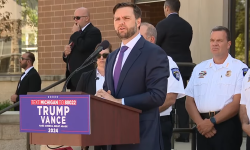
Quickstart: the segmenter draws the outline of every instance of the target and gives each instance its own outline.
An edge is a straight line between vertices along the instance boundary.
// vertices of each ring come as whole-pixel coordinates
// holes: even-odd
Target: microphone
[[[104,40],[96,49],[84,62],[81,66],[83,66],[85,62],[87,62],[91,59],[95,58],[101,51],[108,48],[110,44],[107,40]]]
[[[95,80],[99,80],[99,77],[96,77]]]
[[[73,76],[74,75],[79,71],[90,65],[95,62],[97,61],[94,59],[99,53],[100,52],[103,50],[108,48],[110,44],[107,40],[104,40],[90,56],[84,61],[82,65],[72,72],[65,82],[65,83],[61,92],[65,92],[66,90],[67,85],[69,81]]]

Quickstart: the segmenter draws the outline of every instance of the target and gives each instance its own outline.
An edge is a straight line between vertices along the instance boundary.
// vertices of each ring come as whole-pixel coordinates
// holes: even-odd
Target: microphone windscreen
[[[110,43],[106,40],[105,40],[99,45],[103,47],[103,50],[109,48]]]

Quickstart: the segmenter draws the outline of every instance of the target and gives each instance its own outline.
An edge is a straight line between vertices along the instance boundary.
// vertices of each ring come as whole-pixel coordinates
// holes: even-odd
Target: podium
[[[90,123],[91,133],[90,135],[80,134],[70,134],[48,133],[30,133],[30,144],[45,145],[58,145],[81,146],[106,145],[132,144],[140,143],[139,117],[141,110],[136,109],[131,107],[120,104],[107,100],[91,95],[90,96]],[[90,95],[82,92],[29,92],[28,95],[45,95]],[[80,118],[74,118],[77,119],[82,119]]]

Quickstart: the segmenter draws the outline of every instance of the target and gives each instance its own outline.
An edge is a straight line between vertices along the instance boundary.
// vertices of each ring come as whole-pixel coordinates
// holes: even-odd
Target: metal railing
[[[192,135],[191,146],[191,150],[196,150],[196,126],[192,127],[194,128],[174,128],[173,130],[173,134],[176,133],[191,133]],[[172,141],[171,145],[173,150],[174,148],[174,143],[173,138],[174,140],[173,136],[174,137],[172,134]]]
[[[45,88],[37,92],[44,92],[60,84],[66,80],[66,78],[65,78],[63,79],[62,79]],[[17,106],[19,106],[19,101],[17,102],[16,103],[5,108],[1,110],[0,111],[0,115],[9,110]]]

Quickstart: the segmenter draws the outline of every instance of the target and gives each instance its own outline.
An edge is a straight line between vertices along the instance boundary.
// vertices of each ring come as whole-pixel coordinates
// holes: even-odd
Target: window
[[[20,74],[22,70],[19,63],[19,59],[22,53],[29,51],[34,53],[37,57],[37,28],[38,16],[37,18],[38,12],[38,0],[9,0],[4,3],[0,3],[0,74]],[[38,60],[36,59],[36,65]]]
[[[229,6],[230,4],[231,6],[231,8],[230,13],[231,13],[233,17],[229,23],[229,26],[231,26],[232,40],[232,54],[235,55],[235,58],[240,60],[247,64],[249,67],[250,63],[250,60],[248,59],[250,55],[249,54],[249,46],[247,50],[245,46],[245,43],[247,39],[248,41],[249,44],[249,36],[248,34],[248,38],[246,38],[246,33],[249,32],[249,28],[250,27],[246,28],[246,11],[249,10],[249,0],[236,0],[237,1],[230,0]],[[247,59],[246,55],[248,51],[248,57]],[[247,4],[246,2],[248,1],[248,6],[245,5]],[[249,19],[249,14],[248,16],[248,21]],[[249,20],[248,22],[248,27],[249,25]],[[248,7],[248,9],[245,8]]]

